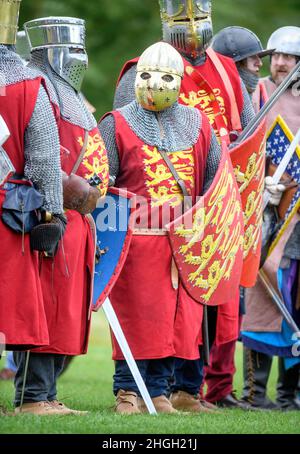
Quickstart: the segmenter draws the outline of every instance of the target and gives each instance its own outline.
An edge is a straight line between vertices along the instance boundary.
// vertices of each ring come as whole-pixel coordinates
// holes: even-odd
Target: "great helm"
[[[213,34],[211,15],[211,0],[159,0],[163,30],[163,37],[164,41],[169,43],[177,49],[182,55],[193,58],[196,58],[202,55],[210,44]]]
[[[257,55],[261,57],[271,54],[273,49],[263,49],[261,42],[254,32],[246,28],[238,26],[230,26],[219,31],[214,37],[212,42],[212,46],[215,51],[221,54],[232,58],[236,63],[249,57]]]
[[[21,0],[0,0],[0,44],[4,44],[11,45],[15,44],[16,40],[16,36],[18,27],[19,12]]]
[[[271,35],[268,41],[267,46],[268,49],[275,49],[274,52],[292,55],[299,57],[300,55],[300,28],[295,26],[286,26],[278,29]]]
[[[136,99],[143,108],[156,112],[161,111],[171,106],[177,101],[184,71],[183,61],[181,56],[169,43],[159,42],[148,47],[143,53],[139,59],[137,66],[137,72],[135,84]]]
[[[27,35],[31,50],[47,49],[48,59],[51,66],[54,71],[71,85],[76,91],[80,91],[85,72],[88,64],[88,58],[85,49],[85,21],[77,18],[63,17],[47,17],[30,21],[24,24],[24,29]]]

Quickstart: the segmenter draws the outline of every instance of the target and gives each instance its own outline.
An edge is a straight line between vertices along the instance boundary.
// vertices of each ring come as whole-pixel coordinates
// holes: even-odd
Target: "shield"
[[[231,151],[230,155],[241,197],[244,216],[244,256],[241,280],[241,285],[245,287],[253,287],[256,281],[259,268],[262,236],[262,216],[263,196],[265,169],[265,121],[263,121],[254,133],[247,139]]]
[[[188,211],[167,226],[169,239],[174,257],[182,283],[189,294],[193,299],[202,304],[214,306],[230,302],[235,296],[239,286],[243,259],[243,216],[241,202],[229,155],[226,147],[223,146],[222,155],[219,167],[211,186],[204,196],[198,198],[197,203]]]
[[[96,227],[97,255],[99,257],[95,266],[93,290],[93,310],[96,311],[100,308],[112,289],[120,273],[127,256],[132,236],[133,215],[135,208],[135,195],[125,190],[117,188],[110,188],[105,198],[100,200],[96,208],[92,214]]]
[[[286,205],[285,211],[281,225],[274,238],[268,252],[269,256],[278,243],[281,237],[286,230],[292,219],[299,209],[300,207],[300,146],[298,146],[286,169],[287,175],[288,173],[292,180],[299,184],[298,185],[297,189],[293,191],[293,195]],[[279,114],[271,127],[267,135],[267,153],[274,165],[279,165],[286,151],[289,147],[293,139],[293,135],[281,116]],[[282,201],[284,203],[283,198]]]

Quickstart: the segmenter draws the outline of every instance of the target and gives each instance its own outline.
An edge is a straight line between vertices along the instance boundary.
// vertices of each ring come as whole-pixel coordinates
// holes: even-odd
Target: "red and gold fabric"
[[[236,178],[241,196],[244,215],[244,257],[242,274],[241,279],[241,285],[245,287],[252,287],[255,285],[259,268],[261,248],[262,232],[262,210],[265,168],[266,144],[266,130],[265,121],[263,121],[254,133],[241,144],[234,148],[230,154]]]
[[[158,222],[162,220],[160,208],[170,209],[171,221],[175,210],[182,205],[182,194],[169,169],[155,147],[147,145],[135,135],[119,112],[113,112],[116,128],[116,141],[119,149],[120,171],[115,186],[124,188],[144,198],[148,212],[142,225],[145,233],[137,231],[141,228],[139,215],[137,216],[136,231],[132,239],[128,255],[123,268],[111,294],[111,300],[135,359],[152,359],[176,356],[188,359],[195,359],[199,357],[200,332],[202,323],[203,307],[190,297],[181,283],[175,289],[172,283],[172,251],[163,225],[159,226],[156,233],[150,230],[149,221],[158,217]],[[207,119],[203,117],[203,126],[197,142],[191,149],[172,152],[169,156],[186,185],[194,203],[202,188],[205,165],[210,142],[210,127]],[[113,359],[123,359],[122,351],[113,337]]]
[[[1,259],[0,286],[0,332],[5,335],[6,348],[22,349],[40,345],[48,345],[49,341],[48,330],[44,307],[42,291],[39,275],[38,260],[38,254],[31,251],[28,233],[24,237],[24,254],[22,254],[22,235],[16,233],[0,221],[0,231],[1,243],[0,247]],[[0,105],[0,113],[12,134],[5,144],[5,149],[11,160],[18,174],[24,174],[24,134],[33,113],[41,83],[41,78],[24,81],[6,87],[2,94]],[[2,213],[2,206],[6,193],[5,189],[0,188],[0,217]]]
[[[92,298],[95,251],[95,227],[91,215],[84,216],[73,210],[66,211],[68,222],[66,231],[57,253],[54,259],[43,258],[41,266],[41,276],[45,298],[47,319],[49,328],[50,342],[49,347],[39,350],[44,352],[74,355],[85,353],[87,349],[92,303]],[[102,182],[99,186],[102,195],[106,194],[109,176],[108,161],[106,150],[102,139],[97,128],[90,131],[85,152],[76,174],[87,179],[95,174],[100,177]],[[71,173],[82,150],[85,138],[85,130],[60,118],[58,123],[61,143],[61,158],[62,168],[67,174]]]

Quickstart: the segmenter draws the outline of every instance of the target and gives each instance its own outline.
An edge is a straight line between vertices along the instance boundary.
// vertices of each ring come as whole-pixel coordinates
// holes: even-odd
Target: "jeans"
[[[174,358],[169,357],[161,359],[139,360],[136,361],[139,370],[144,380],[149,393],[152,398],[162,395],[168,395],[169,385],[174,369]],[[113,391],[115,396],[120,389],[127,391],[134,391],[140,396],[137,386],[125,360],[117,360],[115,363],[115,373],[113,379],[114,380],[113,387]]]
[[[65,357],[64,355],[52,354],[40,354],[30,352],[29,361],[25,387],[24,398],[23,403],[46,401],[51,401],[56,400],[56,396],[57,392],[56,387],[56,381],[63,368]],[[14,403],[16,407],[20,405],[23,385],[23,382],[27,352],[14,352],[14,360],[17,366],[17,370],[15,378],[15,399]]]

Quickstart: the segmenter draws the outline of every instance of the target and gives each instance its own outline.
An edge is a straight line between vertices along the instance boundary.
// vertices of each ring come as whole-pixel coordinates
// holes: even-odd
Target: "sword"
[[[270,280],[267,275],[263,269],[262,268],[259,272],[259,277],[262,283],[275,303],[277,307],[288,324],[294,333],[298,333],[300,331],[297,325],[288,311],[283,300],[273,286]]]
[[[278,87],[256,116],[249,123],[245,128],[238,138],[234,143],[236,145],[240,144],[253,134],[256,129],[262,120],[267,114],[273,106],[277,101],[280,96],[284,93],[289,86],[295,75],[300,74],[300,61],[298,63],[284,80]]]
[[[138,368],[128,344],[115,312],[109,299],[107,297],[102,306],[103,309],[110,326],[116,338],[130,370],[136,383],[141,395],[150,414],[156,415],[157,413],[143,379]]]
[[[3,144],[7,141],[10,136],[10,133],[6,124],[2,116],[0,114],[0,185],[2,185],[15,173],[15,169],[10,159],[5,151],[2,147]]]
[[[300,129],[299,129],[296,134],[293,140],[281,161],[274,174],[273,177],[274,184],[278,184],[289,163],[300,140]],[[268,192],[264,194],[263,207],[264,211],[272,195]]]

